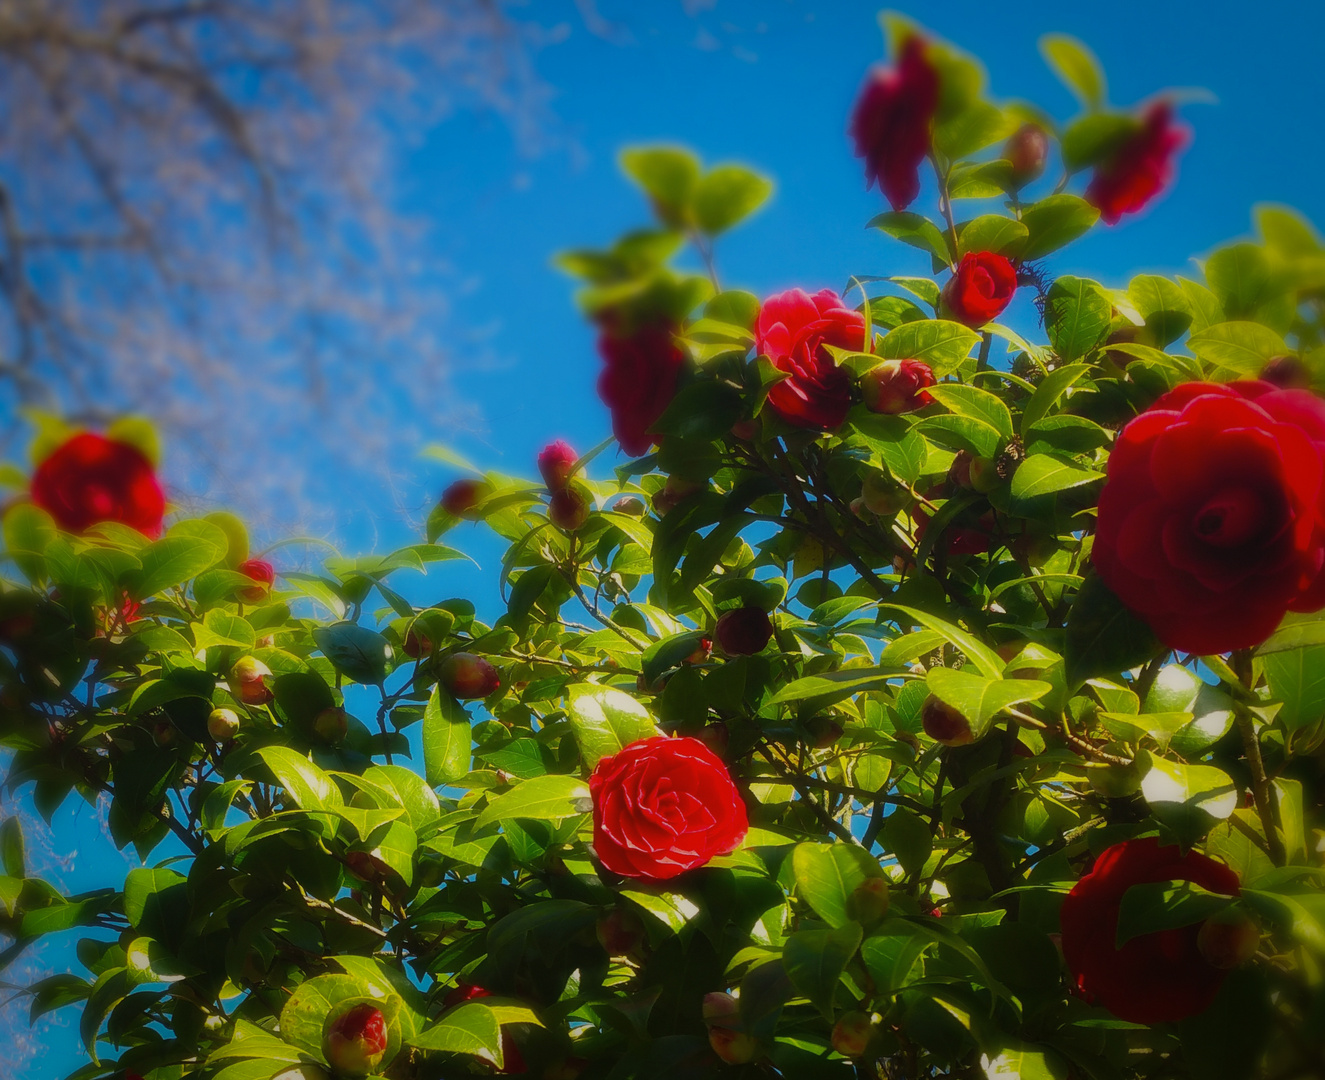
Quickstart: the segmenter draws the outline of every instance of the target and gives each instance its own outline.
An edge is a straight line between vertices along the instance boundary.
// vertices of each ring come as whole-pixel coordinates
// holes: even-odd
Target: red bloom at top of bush
[[[1172,105],[1165,102],[1153,104],[1146,112],[1137,131],[1115,149],[1107,159],[1097,164],[1085,194],[1086,199],[1100,210],[1101,218],[1108,224],[1116,224],[1123,214],[1138,212],[1171,182],[1174,172],[1174,157],[1187,141],[1186,129],[1175,123]]]
[[[1017,274],[1010,261],[1002,255],[986,252],[967,252],[942,291],[942,303],[954,320],[973,328],[982,326],[995,318],[1007,308],[1017,288]]]
[[[903,44],[895,68],[873,68],[860,93],[852,115],[850,133],[854,140],[856,155],[865,159],[867,183],[872,184],[876,180],[894,210],[903,210],[917,197],[920,188],[919,169],[931,147],[931,122],[939,100],[939,75],[926,56],[926,42],[913,35]]]
[[[549,491],[555,493],[565,489],[568,483],[575,463],[578,459],[576,452],[563,440],[557,440],[547,445],[539,454],[537,460],[538,469]]]
[[[1114,946],[1123,895],[1134,885],[1173,881],[1190,881],[1212,892],[1235,896],[1240,891],[1237,875],[1227,867],[1194,850],[1183,856],[1177,846],[1163,846],[1152,837],[1116,843],[1099,856],[1090,872],[1078,881],[1061,907],[1061,940],[1064,957],[1081,994],[1126,1021],[1147,1024],[1176,1021],[1205,1010],[1213,1001],[1226,974],[1206,961],[1197,945],[1200,923],[1133,937],[1120,948]]]
[[[777,368],[791,376],[771,386],[767,404],[783,419],[795,426],[832,431],[843,423],[850,407],[851,378],[846,370],[838,366],[824,345],[857,351],[864,349],[864,315],[845,306],[833,290],[822,290],[812,296],[796,288],[768,298],[761,307],[755,329],[757,352],[770,358]]]
[[[717,855],[730,853],[742,842],[749,828],[746,809],[724,763],[698,739],[657,736],[632,743],[616,754],[600,759],[589,781],[593,804],[594,848],[605,868],[622,876],[658,880],[667,879],[704,864]]]
[[[598,350],[606,365],[598,379],[598,395],[611,412],[613,433],[626,453],[637,456],[647,453],[655,440],[649,429],[660,418],[675,395],[679,376],[684,362],[684,355],[674,340],[674,330],[669,324],[644,325],[624,335],[606,327],[598,340]]]
[[[1110,457],[1106,484],[1100,496],[1092,562],[1107,586],[1147,622],[1167,647],[1203,655],[1259,645],[1288,611],[1308,612],[1325,607],[1325,402],[1304,390],[1282,390],[1262,381],[1244,381],[1227,384],[1189,383],[1176,387],[1122,429]]]
[[[38,465],[31,480],[31,498],[35,504],[50,513],[60,527],[70,532],[80,532],[100,522],[117,521],[152,537],[160,535],[165,506],[164,493],[150,462],[139,448],[86,431],[70,438]]]

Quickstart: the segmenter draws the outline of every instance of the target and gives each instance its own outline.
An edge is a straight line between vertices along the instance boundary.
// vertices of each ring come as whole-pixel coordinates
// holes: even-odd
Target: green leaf
[[[1253,243],[1237,243],[1221,249],[1210,256],[1205,265],[1205,274],[1208,286],[1218,299],[1228,315],[1234,318],[1250,317],[1261,304],[1273,299],[1279,290],[1275,286],[1268,258],[1263,248]]]
[[[438,684],[433,689],[425,709],[421,736],[425,762],[425,771],[428,784],[435,787],[460,779],[470,771],[473,736],[469,713],[445,690]]]
[[[1096,282],[1064,275],[1056,280],[1049,290],[1045,312],[1046,323],[1050,340],[1055,350],[1064,361],[1071,362],[1086,354],[1107,336],[1111,320],[1112,304]]]
[[[835,992],[847,965],[860,947],[863,935],[860,924],[852,922],[839,928],[827,930],[807,930],[794,933],[787,938],[783,951],[783,963],[787,974],[798,991],[805,996],[831,1021],[833,1017]]]
[[[379,685],[385,681],[393,654],[392,647],[382,635],[354,622],[343,621],[312,629],[312,637],[318,648],[335,666],[342,675],[354,682]]]
[[[1023,409],[1021,433],[1024,440],[1033,426],[1048,415],[1065,393],[1090,370],[1090,365],[1077,363],[1066,365],[1056,369],[1044,377]]]
[[[927,363],[939,379],[956,370],[969,355],[972,349],[981,339],[980,333],[956,322],[936,319],[906,323],[890,331],[883,339],[880,346],[880,355],[886,359],[915,359]]]
[[[500,1027],[505,1023],[540,1023],[536,1015],[525,1006],[491,998],[480,1001],[465,1002],[445,1013],[439,1022],[427,1028],[409,1042],[420,1050],[468,1054],[488,1060],[500,1070],[504,1064]]]
[[[613,755],[632,743],[658,734],[651,715],[637,699],[619,689],[593,684],[577,684],[569,687],[568,717],[586,767],[593,768],[602,757]]]
[[[138,867],[129,870],[125,877],[123,891],[125,916],[133,927],[139,926],[153,906],[158,895],[176,886],[183,886],[187,879],[182,874],[168,868],[144,868]]]
[[[256,635],[251,625],[242,617],[216,608],[207,612],[201,625],[195,624],[193,628],[195,643],[198,650],[215,646],[232,646],[244,649],[252,649],[256,640]]]
[[[665,146],[628,148],[620,154],[620,163],[626,174],[636,181],[653,200],[661,218],[670,224],[682,222],[700,179],[700,164],[694,154],[684,148]]]
[[[838,671],[796,679],[784,686],[766,703],[770,706],[792,702],[806,702],[806,712],[826,708],[856,694],[884,688],[891,681],[908,674],[908,669],[898,666],[888,667],[845,668]]]
[[[1030,235],[1020,254],[1021,259],[1027,261],[1037,260],[1064,246],[1088,232],[1098,219],[1099,210],[1077,196],[1065,193],[1049,196],[1024,208],[1022,218]]]
[[[1325,644],[1325,613],[1320,612],[1308,613],[1293,613],[1289,612],[1285,617],[1273,634],[1255,650],[1258,656],[1300,648],[1311,645]]]
[[[1276,651],[1262,657],[1262,662],[1273,698],[1284,703],[1275,719],[1290,732],[1315,723],[1325,717],[1325,644],[1289,650]]]
[[[979,217],[958,226],[959,256],[972,252],[992,252],[1015,256],[1029,236],[1029,230],[1022,222],[997,213]]]
[[[1046,453],[1037,453],[1029,456],[1020,464],[1012,479],[1010,492],[1014,503],[1027,501],[1104,480],[1104,474],[1080,468],[1068,460]]]
[[[5,510],[3,518],[3,536],[6,554],[13,559],[28,580],[37,583],[44,575],[44,564],[42,554],[58,535],[58,530],[53,519],[47,512],[30,503],[18,502]]]
[[[996,106],[986,101],[976,100],[952,116],[934,125],[933,144],[938,152],[953,161],[965,158],[1010,135],[1016,126],[1014,119]],[[970,250],[994,250],[973,248]]]
[[[977,456],[991,458],[997,455],[1005,440],[998,429],[982,420],[967,416],[948,414],[923,417],[916,426],[916,430],[929,439],[956,450],[965,450]]]
[[[987,678],[960,670],[936,667],[926,673],[926,683],[933,694],[962,714],[968,721],[976,738],[983,736],[998,713],[1012,705],[1037,700],[1052,690],[1050,683],[1017,678],[1006,680]]]
[[[913,623],[925,626],[941,634],[947,641],[966,655],[982,673],[991,678],[1000,678],[1005,667],[1004,662],[990,649],[975,637],[960,628],[924,611],[896,604],[880,604],[881,608],[902,612]]]
[[[1103,107],[1106,97],[1106,85],[1104,73],[1094,54],[1078,39],[1064,34],[1045,34],[1039,40],[1040,51],[1046,62],[1067,87],[1073,92],[1087,109],[1098,110]]]
[[[740,391],[727,383],[714,380],[697,380],[684,387],[675,397],[661,416],[649,429],[654,432],[686,439],[714,440],[728,435],[733,424],[742,417],[744,408]],[[747,347],[739,346],[739,353],[744,356]]]
[[[909,211],[889,211],[875,217],[867,224],[867,228],[877,228],[900,241],[930,254],[940,263],[952,265],[953,256],[946,236],[934,222],[923,216]]]
[[[279,746],[267,746],[256,749],[255,753],[271,771],[278,785],[284,789],[296,806],[304,810],[323,810],[344,804],[340,791],[330,776],[306,757],[287,747]]]
[[[1124,892],[1118,914],[1115,947],[1120,948],[1135,937],[1195,924],[1226,909],[1231,903],[1231,897],[1213,893],[1190,881],[1160,881],[1133,885]]]
[[[1152,758],[1150,769],[1143,778],[1141,792],[1152,808],[1164,804],[1178,804],[1185,808],[1198,809],[1212,818],[1222,820],[1231,816],[1238,804],[1237,788],[1228,774],[1212,766],[1188,764],[1163,758]]]
[[[885,279],[900,286],[927,303],[936,310],[941,296],[939,286],[930,278],[903,276],[893,276]]]
[[[880,832],[884,851],[892,853],[907,875],[915,875],[922,871],[931,853],[933,846],[933,836],[929,824],[913,811],[901,806],[885,817]]]
[[[694,209],[696,222],[705,233],[715,235],[733,226],[754,212],[766,201],[773,191],[773,185],[770,180],[742,166],[729,164],[716,166],[704,175],[694,192]]]
[[[1146,328],[1156,344],[1162,347],[1177,339],[1191,327],[1193,320],[1192,304],[1183,291],[1175,282],[1156,275],[1142,274],[1133,278],[1128,287],[1128,296],[1137,311],[1145,320]]]
[[[1271,357],[1292,352],[1279,334],[1269,328],[1258,323],[1242,321],[1227,321],[1218,323],[1190,336],[1187,343],[1189,349],[1204,361],[1242,376],[1255,377]]]
[[[792,865],[797,895],[809,905],[813,911],[831,927],[840,928],[849,925],[848,901],[854,891],[869,878],[881,877],[882,873],[875,859],[859,845],[845,843],[800,843],[792,851]]]
[[[131,576],[130,592],[136,599],[145,599],[184,582],[208,569],[224,558],[226,548],[203,538],[180,535],[169,535],[145,547],[140,554],[141,569]]]
[[[1059,1056],[1047,1050],[1016,1041],[1004,1039],[1000,1048],[995,1052],[983,1053],[980,1059],[980,1068],[987,1080],[1067,1080],[1075,1073]]]
[[[481,828],[490,823],[517,818],[544,820],[559,820],[586,812],[591,803],[588,785],[578,777],[556,774],[526,779],[509,791],[492,799],[478,818],[477,827]]]
[[[993,428],[1003,440],[1010,440],[1014,433],[1012,418],[1008,408],[998,396],[975,387],[957,383],[942,383],[928,388],[928,392],[946,408],[955,414],[975,419]]]
[[[1103,675],[1115,675],[1144,663],[1160,653],[1163,647],[1145,622],[1127,608],[1095,573],[1087,576],[1068,613],[1064,655],[1066,681],[1072,691],[1090,678]]]
[[[26,876],[24,840],[20,820],[17,815],[6,817],[0,824],[0,863],[6,876],[20,880]]]

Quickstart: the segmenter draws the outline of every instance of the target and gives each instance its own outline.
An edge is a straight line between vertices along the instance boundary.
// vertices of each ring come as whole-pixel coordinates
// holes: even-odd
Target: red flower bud
[[[1259,378],[1283,389],[1308,389],[1312,380],[1309,370],[1300,358],[1294,355],[1279,355],[1269,359],[1262,369]]]
[[[933,398],[925,389],[936,384],[936,379],[929,365],[917,360],[887,360],[861,376],[860,387],[866,408],[875,413],[896,415],[917,410],[933,403]]]
[[[943,309],[952,319],[973,328],[984,326],[1004,311],[1010,302],[1017,288],[1017,276],[1012,264],[1004,256],[990,252],[970,252],[963,257],[956,270],[943,289],[941,299]]]
[[[390,867],[382,860],[366,851],[351,851],[346,854],[344,862],[346,867],[350,872],[363,881],[380,885],[386,882],[393,873]]]
[[[739,1024],[739,1003],[733,995],[725,992],[712,992],[705,995],[702,1002],[702,1017],[706,1025],[735,1026]]]
[[[860,93],[851,118],[851,135],[854,139],[856,155],[865,159],[867,184],[872,184],[877,179],[880,189],[895,210],[904,210],[919,194],[919,169],[931,147],[931,122],[939,101],[939,75],[926,57],[926,42],[913,35],[903,43],[895,68],[874,68]]]
[[[938,742],[947,746],[959,746],[968,744],[974,741],[974,734],[966,717],[962,713],[931,694],[922,705],[922,723],[925,733]]]
[[[719,646],[728,656],[751,655],[760,652],[767,645],[773,634],[773,626],[768,614],[761,607],[745,606],[738,609],[726,612],[717,621],[714,633]]]
[[[350,1077],[363,1077],[376,1072],[386,1053],[388,1042],[386,1020],[380,1009],[367,1003],[355,1005],[332,1020],[324,1030],[323,1051],[328,1062],[337,1073]]]
[[[458,652],[450,655],[442,662],[440,670],[440,683],[454,696],[462,700],[486,698],[500,687],[500,677],[496,668],[486,658],[465,652]]]
[[[237,571],[258,583],[253,586],[243,588],[238,592],[239,597],[246,602],[255,603],[262,601],[268,594],[275,578],[274,568],[271,563],[260,559],[251,559],[238,564]]]
[[[587,520],[590,512],[589,500],[582,492],[569,487],[552,492],[549,508],[549,518],[553,523],[566,532],[574,532],[581,528]]]
[[[847,1057],[859,1057],[863,1055],[873,1034],[873,1025],[870,1015],[859,1011],[845,1013],[834,1025],[831,1036],[831,1043],[835,1051]]]
[[[633,913],[627,910],[615,908],[599,918],[596,925],[596,935],[599,942],[610,956],[630,956],[636,952],[645,939],[645,928],[641,919]]]
[[[222,742],[234,737],[239,731],[241,724],[239,715],[233,710],[226,708],[218,708],[211,711],[207,721],[207,729],[210,736],[217,742]]]
[[[445,489],[440,500],[441,508],[453,516],[475,520],[477,516],[474,511],[488,493],[488,485],[483,481],[475,479],[463,479],[454,482]]]
[[[1025,123],[1005,143],[1001,157],[1011,163],[1011,187],[1016,190],[1039,178],[1045,170],[1049,149],[1049,137],[1043,128],[1034,123]]]
[[[238,700],[247,705],[264,705],[274,700],[274,694],[265,681],[273,674],[265,664],[253,657],[243,657],[234,664],[230,672],[228,681],[231,691]]]
[[[155,722],[152,726],[151,731],[153,740],[156,746],[164,748],[174,745],[177,740],[178,733],[172,723],[166,719]]]
[[[744,1032],[730,1028],[715,1026],[709,1028],[708,1035],[711,1048],[723,1062],[730,1064],[743,1064],[754,1060],[758,1053],[758,1043],[754,1037]]]
[[[428,655],[432,652],[433,644],[429,638],[412,625],[405,636],[402,646],[403,653],[410,658],[416,660]]]
[[[1212,967],[1222,971],[1231,970],[1248,962],[1255,956],[1260,940],[1259,928],[1253,920],[1241,911],[1234,909],[1207,919],[1201,926],[1197,938],[1197,945],[1201,954]]]
[[[150,462],[137,447],[86,431],[67,440],[37,466],[31,480],[31,500],[50,514],[64,531],[80,532],[102,521],[120,522],[153,537],[160,535],[165,505],[164,493]]]
[[[338,744],[344,739],[348,731],[348,716],[344,708],[332,706],[321,710],[315,717],[313,727],[318,737],[332,744]]]
[[[545,447],[538,455],[537,462],[540,473],[549,491],[555,493],[565,489],[570,479],[574,465],[578,458],[576,453],[564,440],[557,440]]]

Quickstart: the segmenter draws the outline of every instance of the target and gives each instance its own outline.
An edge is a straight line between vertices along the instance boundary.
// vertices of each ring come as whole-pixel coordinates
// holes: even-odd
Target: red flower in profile
[[[675,395],[684,355],[674,340],[674,329],[668,324],[651,324],[623,334],[607,325],[599,338],[598,350],[606,365],[598,379],[598,395],[611,412],[613,433],[626,453],[637,456],[647,453],[655,441],[650,429],[661,416]]]
[[[1090,872],[1077,882],[1061,907],[1062,951],[1080,993],[1127,1022],[1150,1024],[1177,1021],[1205,1010],[1213,1001],[1227,973],[1209,964],[1198,947],[1199,923],[1137,936],[1116,948],[1118,920],[1124,894],[1134,885],[1187,880],[1209,891],[1232,896],[1239,894],[1239,877],[1226,866],[1194,850],[1182,855],[1178,846],[1162,846],[1156,838],[1149,837],[1117,843],[1100,854]]]
[[[1108,158],[1096,165],[1092,179],[1085,192],[1086,199],[1100,210],[1101,218],[1110,225],[1116,224],[1123,214],[1140,211],[1171,182],[1174,174],[1174,157],[1187,141],[1187,131],[1174,122],[1173,108],[1168,102],[1158,102],[1148,109],[1135,133],[1117,147]]]
[[[919,169],[931,147],[931,122],[939,100],[939,75],[926,57],[926,42],[913,35],[903,43],[895,68],[874,68],[860,93],[852,115],[850,133],[855,142],[855,154],[865,160],[867,183],[872,185],[875,179],[894,210],[903,210],[917,197],[920,188]]]
[[[1117,437],[1100,497],[1092,561],[1103,582],[1150,626],[1167,647],[1204,656],[1254,646],[1270,635],[1287,611],[1308,612],[1325,607],[1325,402],[1304,390],[1282,390],[1259,380],[1225,384],[1191,383],[1179,385],[1126,425]]]
[[[838,367],[825,345],[859,352],[865,345],[864,315],[845,306],[833,290],[824,290],[812,296],[796,288],[768,298],[761,307],[755,329],[757,352],[770,358],[777,368],[791,376],[771,386],[767,404],[783,419],[796,426],[831,431],[842,424],[850,407],[851,378],[845,369]]]
[[[86,431],[70,438],[38,465],[31,480],[31,501],[49,513],[63,530],[77,533],[101,522],[113,521],[127,525],[151,537],[160,535],[165,505],[164,493],[150,462],[137,447]]]
[[[588,781],[593,803],[594,849],[606,869],[626,877],[665,880],[704,864],[717,855],[730,853],[742,842],[748,830],[747,811],[725,765],[701,740],[658,736],[631,743],[616,754],[600,759]]]
[[[1007,308],[1017,288],[1017,274],[1010,261],[1002,255],[987,252],[967,252],[942,291],[942,305],[954,320],[973,328],[981,327],[995,318]]]

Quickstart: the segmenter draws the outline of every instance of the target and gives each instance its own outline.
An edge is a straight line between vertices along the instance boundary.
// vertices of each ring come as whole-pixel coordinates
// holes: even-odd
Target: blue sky
[[[606,36],[591,32],[574,4],[557,0],[512,10],[546,28],[533,62],[549,91],[548,116],[522,125],[483,113],[457,115],[416,143],[399,179],[403,209],[428,223],[441,282],[455,296],[450,312],[434,331],[459,343],[453,356],[456,405],[474,410],[473,427],[433,434],[484,467],[532,476],[534,454],[556,436],[584,451],[605,437],[609,423],[593,391],[599,365],[590,331],[571,305],[572,284],[548,260],[560,248],[602,245],[645,220],[645,205],[619,174],[615,155],[624,144],[652,141],[686,142],[709,161],[738,158],[773,176],[779,187],[768,208],[719,244],[719,266],[726,282],[762,294],[792,286],[839,288],[850,274],[924,273],[926,259],[862,226],[884,207],[877,192],[867,191],[845,135],[848,111],[866,69],[883,55],[875,4],[853,0],[602,1],[597,10],[614,29]],[[1136,271],[1191,272],[1189,259],[1249,230],[1251,205],[1259,201],[1287,202],[1325,226],[1325,147],[1319,137],[1325,90],[1317,72],[1325,6],[1295,0],[1261,0],[1254,8],[1227,0],[1119,0],[1103,5],[1024,4],[1016,6],[949,0],[941,5],[901,4],[895,6],[987,63],[994,97],[1035,100],[1062,121],[1076,106],[1039,58],[1035,40],[1046,31],[1070,32],[1086,41],[1104,61],[1113,103],[1126,106],[1166,86],[1204,87],[1218,100],[1182,109],[1195,134],[1173,191],[1143,216],[1079,242],[1049,260],[1050,272],[1081,274],[1118,286]],[[413,541],[408,510],[419,516],[453,474],[418,457],[419,445],[399,445],[388,464],[399,484],[338,490],[336,538],[351,552]],[[56,851],[78,850],[77,870],[55,875],[72,888],[91,888],[120,858],[83,815],[75,829],[65,813]],[[409,591],[421,601],[467,593],[491,613],[496,573],[446,563]],[[18,1080],[62,1076],[78,1063],[75,1014],[42,1031],[50,1052],[17,1074]],[[468,526],[451,538],[491,567],[495,548]],[[284,466],[317,473],[313,450],[295,448]],[[934,212],[928,190],[914,209]]]

